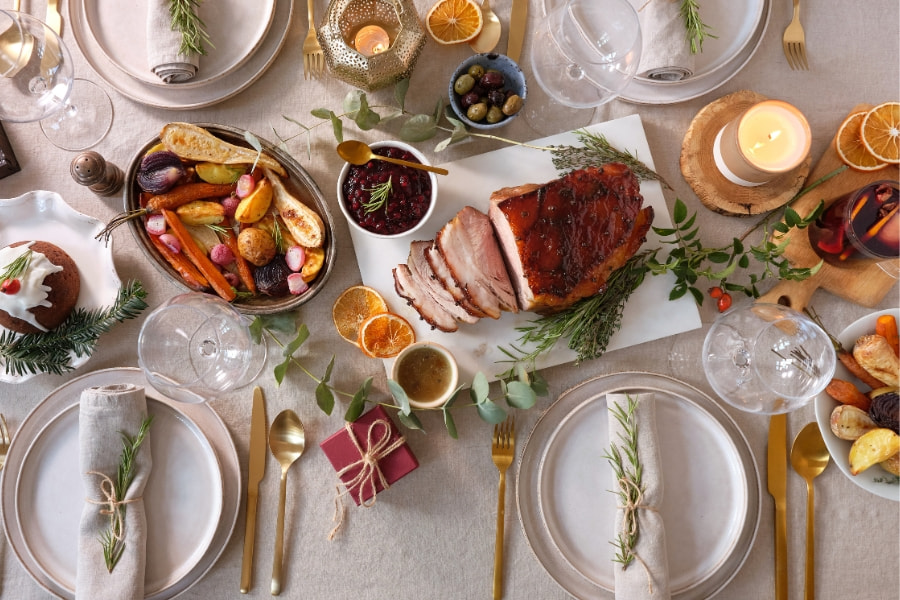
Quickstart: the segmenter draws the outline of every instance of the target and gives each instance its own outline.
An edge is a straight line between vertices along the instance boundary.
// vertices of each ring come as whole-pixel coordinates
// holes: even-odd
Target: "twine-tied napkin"
[[[624,450],[629,444],[628,430],[614,413],[627,414],[630,400],[635,403],[633,423],[636,427],[637,457],[642,468],[641,487],[636,489],[633,481],[623,481],[614,476],[613,488],[617,493],[622,486],[635,492],[633,501],[625,502],[619,501],[615,517],[615,535],[627,536],[637,528],[637,540],[632,549],[635,558],[625,567],[617,562],[613,563],[616,600],[666,600],[670,598],[665,532],[663,520],[660,510],[663,497],[663,476],[657,437],[655,395],[651,392],[635,394],[611,393],[606,396],[609,413],[609,443],[618,447],[624,463],[628,466],[628,458]]]
[[[147,4],[147,47],[148,65],[151,71],[159,77],[164,83],[171,84],[183,83],[189,81],[197,74],[199,67],[199,55],[195,53],[185,55],[180,52],[182,37],[181,32],[173,28],[172,17],[170,13],[170,0],[149,0]]]
[[[676,0],[630,0],[637,12],[642,34],[642,51],[637,76],[659,81],[680,81],[691,77],[694,72],[694,56],[690,51],[684,20],[680,12],[680,2]]]
[[[112,480],[116,477],[123,447],[123,435],[136,436],[147,414],[144,388],[129,383],[87,388],[80,396],[79,429],[79,458],[84,486],[85,502],[80,522],[76,578],[76,600],[115,600],[144,597],[147,525],[142,495],[152,466],[149,439],[141,446],[134,459],[134,477],[123,499],[110,496]],[[101,539],[110,529],[112,511],[119,511],[123,518],[124,550],[111,574],[106,566]]]

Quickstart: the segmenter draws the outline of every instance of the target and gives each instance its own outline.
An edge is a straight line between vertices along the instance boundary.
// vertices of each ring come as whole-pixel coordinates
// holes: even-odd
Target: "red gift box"
[[[345,423],[345,427],[320,443],[320,447],[328,458],[357,505],[363,504],[367,506],[373,503],[376,495],[407,474],[418,467],[418,461],[394,423],[381,405],[377,405],[352,423]]]

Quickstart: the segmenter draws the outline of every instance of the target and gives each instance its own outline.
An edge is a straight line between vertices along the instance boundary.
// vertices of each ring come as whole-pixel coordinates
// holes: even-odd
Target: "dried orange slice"
[[[866,149],[861,137],[861,124],[868,111],[860,111],[848,116],[839,127],[835,140],[835,148],[842,161],[853,169],[863,171],[872,171],[886,167],[887,163],[877,159]]]
[[[866,148],[876,159],[893,164],[900,163],[900,102],[887,102],[872,109],[866,114],[861,124],[861,139]]]
[[[366,355],[373,358],[390,358],[396,356],[407,346],[415,342],[415,333],[409,322],[401,316],[387,312],[374,315],[365,320],[360,326],[358,344]]]
[[[430,9],[425,19],[426,28],[433,39],[440,44],[448,45],[468,42],[476,38],[483,28],[483,17],[480,6],[472,0],[439,0]]]
[[[358,346],[360,325],[371,316],[388,311],[387,303],[380,293],[369,287],[358,284],[347,289],[335,300],[332,310],[333,321],[338,332],[344,339]]]

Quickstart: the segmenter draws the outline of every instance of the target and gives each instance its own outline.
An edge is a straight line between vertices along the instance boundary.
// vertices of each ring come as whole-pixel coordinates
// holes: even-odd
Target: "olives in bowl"
[[[463,61],[454,72],[449,83],[448,94],[452,108],[461,121],[473,129],[493,129],[507,124],[519,113],[524,105],[527,88],[524,75],[518,65],[511,59],[504,55],[495,53],[485,53],[472,56]]]

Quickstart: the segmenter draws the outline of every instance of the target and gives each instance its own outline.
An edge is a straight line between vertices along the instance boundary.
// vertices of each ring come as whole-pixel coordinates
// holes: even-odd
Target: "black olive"
[[[488,93],[488,97],[489,103],[493,106],[502,107],[506,100],[506,94],[501,90],[492,90]]]
[[[463,109],[467,109],[471,106],[478,103],[480,99],[479,95],[473,92],[469,92],[460,98],[460,103]]]
[[[289,292],[287,278],[292,272],[287,265],[283,255],[278,254],[269,263],[254,270],[254,280],[260,293],[265,295],[278,297],[287,295]]]
[[[869,409],[869,417],[880,427],[891,429],[900,434],[900,395],[895,391],[891,391],[880,394],[873,398]]]
[[[498,89],[504,87],[504,78],[501,72],[495,71],[488,71],[480,78],[479,83],[483,88],[489,89]]]

